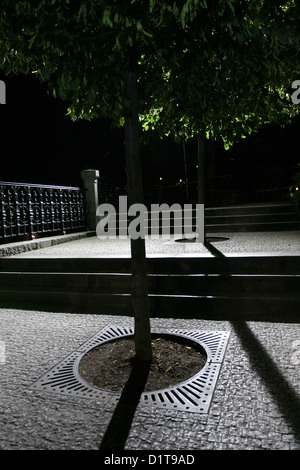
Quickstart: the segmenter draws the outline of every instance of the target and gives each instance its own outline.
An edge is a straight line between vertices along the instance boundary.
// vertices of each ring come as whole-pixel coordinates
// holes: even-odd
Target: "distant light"
[[[164,179],[161,177],[158,179],[161,181]]]
[[[297,191],[300,189],[297,187],[294,189]]]

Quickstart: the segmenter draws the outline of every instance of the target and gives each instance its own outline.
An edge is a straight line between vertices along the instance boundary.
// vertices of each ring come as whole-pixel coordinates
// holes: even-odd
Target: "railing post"
[[[81,177],[83,181],[85,194],[86,204],[87,221],[88,229],[92,231],[96,230],[96,212],[98,205],[98,185],[99,171],[97,170],[90,169],[81,171]]]
[[[6,104],[6,86],[4,81],[0,80],[0,104]]]

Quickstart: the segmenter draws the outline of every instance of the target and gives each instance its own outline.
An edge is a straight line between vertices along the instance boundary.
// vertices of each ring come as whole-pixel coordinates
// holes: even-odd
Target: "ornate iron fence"
[[[98,204],[107,203],[114,204],[112,205],[117,205],[118,203],[118,198],[120,194],[120,189],[117,184],[114,180],[109,178],[100,176],[99,178],[98,176]]]
[[[41,185],[5,182],[0,182],[0,243],[7,243],[11,241],[26,240],[58,234],[62,234],[82,231],[86,230],[86,212],[84,194],[80,188],[72,187]]]

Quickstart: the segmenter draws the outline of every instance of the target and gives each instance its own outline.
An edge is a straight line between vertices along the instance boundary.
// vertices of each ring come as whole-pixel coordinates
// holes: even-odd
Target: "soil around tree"
[[[192,341],[173,336],[162,336],[152,336],[152,345],[153,357],[145,386],[144,391],[153,391],[172,386],[180,383],[188,379],[199,372],[205,365],[207,360],[207,356],[204,348]],[[82,358],[79,363],[78,371],[81,378],[90,384],[99,388],[117,392],[122,392],[131,373],[135,359],[135,352],[134,339],[130,336],[108,342],[98,346],[87,352]]]

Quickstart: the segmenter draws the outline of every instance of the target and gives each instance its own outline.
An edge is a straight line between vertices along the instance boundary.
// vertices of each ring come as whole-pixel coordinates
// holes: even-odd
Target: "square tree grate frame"
[[[183,382],[163,389],[142,393],[139,405],[147,407],[153,407],[178,410],[196,413],[208,413],[229,340],[230,331],[211,331],[175,329],[152,330],[152,335],[159,335],[180,337],[200,345],[205,351],[207,355],[207,360],[205,365],[199,372]],[[121,396],[121,392],[113,392],[93,386],[80,377],[78,370],[80,361],[86,353],[102,344],[134,334],[134,328],[110,325],[101,330],[63,360],[46,373],[30,386],[31,390],[60,393],[66,396],[75,396],[81,398],[95,399],[104,403],[117,402]]]

